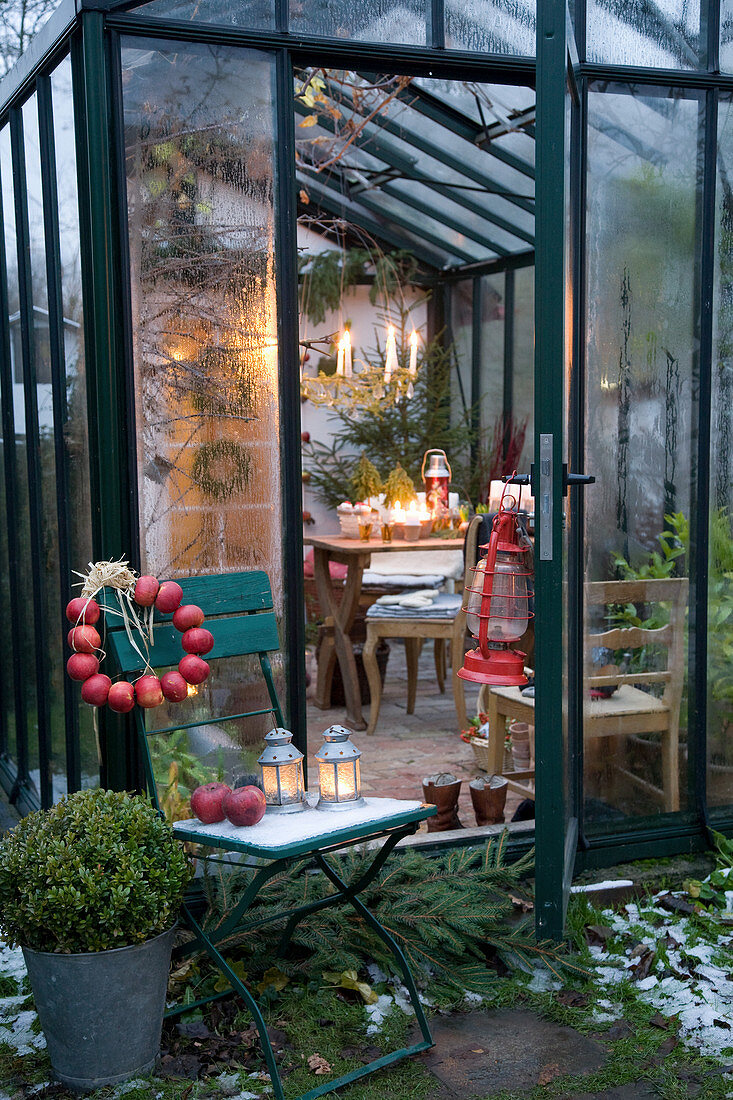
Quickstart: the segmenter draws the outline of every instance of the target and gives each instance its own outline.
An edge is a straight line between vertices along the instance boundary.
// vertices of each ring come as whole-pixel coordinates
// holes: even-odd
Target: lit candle
[[[415,379],[417,371],[417,353],[418,335],[414,328],[410,337],[410,348],[409,373],[412,379]]]
[[[350,378],[352,375],[352,348],[351,344],[350,333],[347,328],[344,332],[342,343],[344,356],[343,363],[343,372],[345,377]]]
[[[337,376],[342,376],[344,372],[344,344],[343,339],[339,341],[337,355],[337,363],[336,372]]]
[[[385,384],[390,382],[392,374],[398,366],[395,331],[394,326],[390,324],[388,327],[386,349],[384,378]]]

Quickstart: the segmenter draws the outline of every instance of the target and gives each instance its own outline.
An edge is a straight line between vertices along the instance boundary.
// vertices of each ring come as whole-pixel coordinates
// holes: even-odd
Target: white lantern
[[[304,792],[303,755],[292,743],[292,732],[278,726],[265,736],[266,747],[258,761],[261,767],[263,786],[266,802],[266,812],[290,813],[304,810],[307,805]]]
[[[320,797],[315,809],[322,810],[340,810],[366,804],[360,793],[360,768],[359,759],[362,753],[350,740],[351,732],[341,725],[333,725],[323,732],[324,744],[315,756],[319,769]]]

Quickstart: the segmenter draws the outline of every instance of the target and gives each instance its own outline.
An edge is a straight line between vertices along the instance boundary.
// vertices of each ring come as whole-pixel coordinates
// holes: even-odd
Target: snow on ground
[[[616,935],[613,941],[589,948],[596,962],[595,974],[600,984],[611,989],[624,980],[632,981],[640,998],[653,1006],[665,1017],[678,1017],[680,1038],[703,1054],[718,1058],[729,1056],[733,1049],[733,976],[730,963],[733,934],[713,915],[703,914],[693,922],[687,917],[674,916],[656,904],[661,897],[660,893],[647,908],[629,902],[621,912],[605,910],[602,917]]]

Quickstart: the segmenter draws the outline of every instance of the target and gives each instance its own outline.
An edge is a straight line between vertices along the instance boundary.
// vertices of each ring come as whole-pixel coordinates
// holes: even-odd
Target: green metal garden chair
[[[255,997],[219,951],[216,945],[236,932],[275,921],[284,925],[277,953],[282,958],[299,922],[308,915],[337,904],[350,904],[391,950],[408,990],[423,1040],[388,1054],[304,1093],[298,1100],[311,1100],[412,1054],[429,1048],[433,1041],[408,963],[399,945],[359,899],[358,894],[371,883],[398,842],[418,829],[419,822],[436,811],[434,807],[398,809],[357,825],[340,822],[339,815],[319,814],[321,833],[283,843],[250,843],[245,828],[236,830],[236,836],[216,835],[216,826],[204,826],[194,820],[173,823],[178,838],[197,844],[205,859],[221,858],[206,849],[234,853],[247,860],[251,880],[234,909],[216,928],[207,928],[191,897],[184,900],[181,919],[230,984],[232,988],[168,1010],[167,1015],[181,1014],[207,1002],[238,993],[257,1026],[276,1100],[285,1100],[281,1079],[265,1021]],[[156,711],[135,707],[133,714],[141,750],[148,793],[162,814],[148,739],[207,724],[240,721],[272,713],[276,726],[284,725],[270,660],[280,647],[269,579],[263,571],[180,579],[184,602],[200,605],[216,644],[206,660],[215,662],[252,654],[258,658],[269,705],[242,713],[198,715],[195,720],[160,727],[155,721]],[[246,917],[261,888],[275,876],[287,871],[300,873],[315,865],[334,886],[334,894],[263,920]],[[150,658],[157,671],[177,665],[182,655],[180,634],[172,625],[172,616],[156,612]],[[113,662],[126,677],[142,672],[142,661],[121,625],[111,615],[108,619],[108,645]],[[374,857],[367,870],[352,882],[345,882],[326,858],[330,853],[368,841]],[[108,592],[105,601],[114,606]]]

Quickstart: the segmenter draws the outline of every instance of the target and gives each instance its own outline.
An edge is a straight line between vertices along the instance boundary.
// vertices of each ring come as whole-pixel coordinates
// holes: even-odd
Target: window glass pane
[[[729,73],[733,71],[733,0],[721,0],[720,31],[720,67],[722,72]]]
[[[656,96],[627,86],[589,95],[586,469],[597,481],[586,493],[586,578],[591,582],[636,581],[634,590],[586,588],[585,790],[587,820],[599,825],[686,806],[687,652],[686,617],[687,533],[691,496],[691,415],[693,366],[697,357],[694,254],[700,102],[673,94]],[[668,628],[661,642],[628,628]],[[661,592],[654,579],[681,578]]]
[[[278,360],[274,273],[274,60],[268,54],[217,46],[169,44],[124,39],[122,50],[137,430],[142,571],[165,577],[264,569],[270,577],[283,639],[282,517],[279,450]],[[253,689],[230,661],[200,691],[213,694],[222,711],[243,712]],[[251,733],[256,744],[267,721]]]
[[[730,187],[730,163],[733,158],[733,99],[721,98],[719,106],[719,145],[718,156],[716,248],[712,382],[709,599],[708,680],[708,722],[707,733],[708,755],[708,805],[713,806],[730,805],[733,801],[733,530],[733,288],[733,198]]]
[[[699,67],[700,29],[700,0],[657,0],[653,3],[643,0],[589,0],[587,8],[587,57],[590,61],[651,67],[691,69]]]
[[[40,516],[33,521],[40,522],[42,537],[42,555],[43,617],[47,627],[44,636],[46,650],[47,702],[50,719],[50,762],[54,800],[66,793],[65,711],[64,701],[65,654],[61,630],[59,541],[55,452],[48,300],[45,260],[45,246],[37,99],[34,94],[22,108],[25,149],[33,307],[33,342],[38,423],[37,450],[41,485]],[[39,786],[40,772],[31,769],[31,779]]]
[[[290,32],[363,41],[425,45],[427,20],[429,7],[425,0],[290,0]]]
[[[150,0],[148,4],[142,5],[142,15],[177,20],[187,20],[225,25],[231,25],[254,29],[272,29],[274,25],[274,0],[240,0],[235,4],[222,0]]]
[[[536,0],[445,0],[446,36],[446,47],[450,48],[522,56],[534,56],[536,49]]]
[[[5,440],[0,430],[0,515],[4,518],[0,524],[0,614],[4,622],[12,622],[10,602],[10,579],[8,553],[8,531],[4,519],[6,515],[5,452]],[[13,760],[16,754],[15,707],[12,675],[8,672],[4,679],[0,695],[0,753],[5,753]],[[9,138],[8,129],[6,126],[0,133],[0,156],[3,160],[9,153]],[[3,193],[3,201],[8,202],[7,193]],[[0,278],[4,277],[4,273],[0,272]]]
[[[71,62],[67,57],[51,76],[57,181],[62,294],[66,408],[63,428],[67,463],[67,489],[66,496],[70,546],[69,553],[72,568],[82,570],[92,558],[90,475],[81,268],[80,235],[72,92]],[[99,785],[99,767],[93,723],[94,710],[83,703],[78,695],[78,715],[82,787]]]
[[[21,563],[30,563],[30,525],[28,493],[26,437],[22,358],[23,344],[21,330],[17,247],[10,132],[7,126],[0,136],[0,167],[2,174],[4,229],[8,282],[13,418],[15,431],[16,481],[14,496],[17,518],[15,536],[18,541],[18,558]],[[33,640],[34,616],[24,616],[16,626],[14,656],[23,669],[26,722],[17,726],[17,734],[21,741],[16,747],[16,753],[21,755],[26,744],[29,750],[28,767],[38,769],[38,753],[35,650]]]

